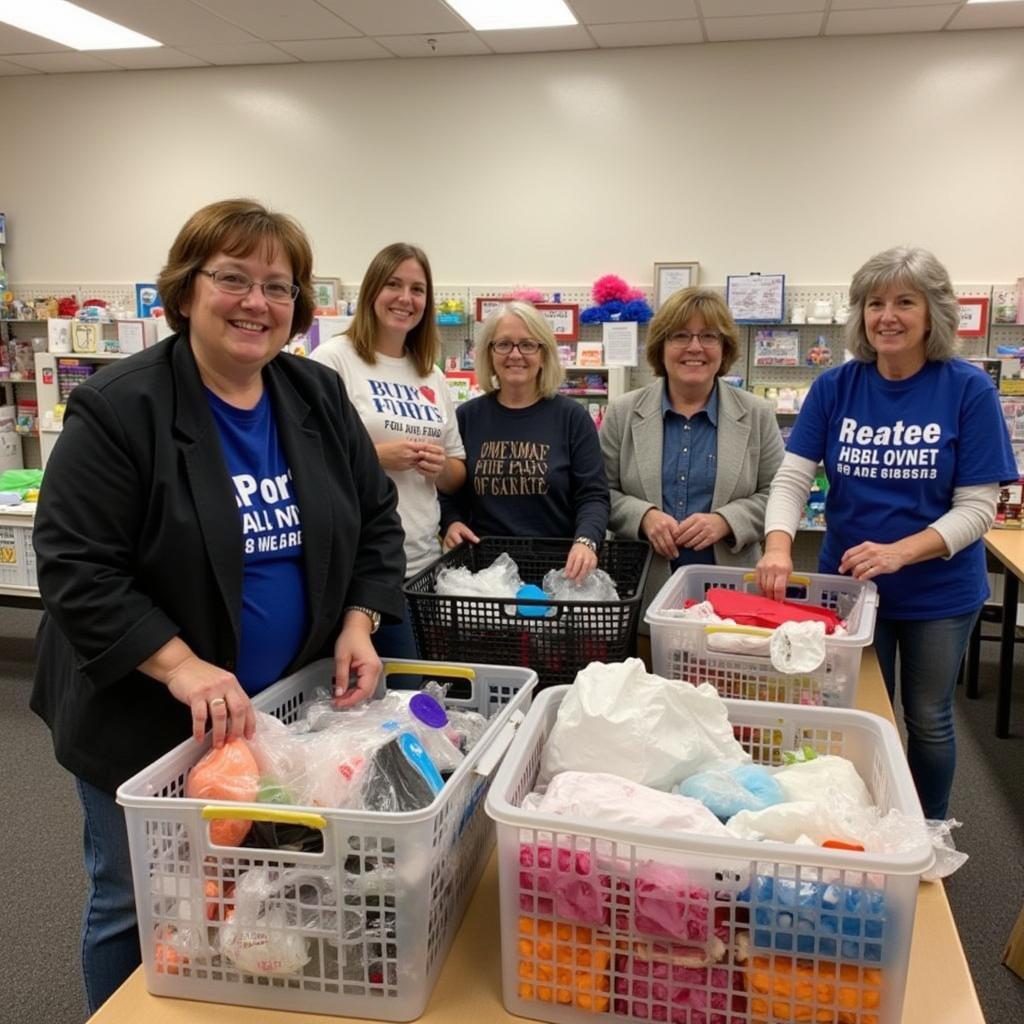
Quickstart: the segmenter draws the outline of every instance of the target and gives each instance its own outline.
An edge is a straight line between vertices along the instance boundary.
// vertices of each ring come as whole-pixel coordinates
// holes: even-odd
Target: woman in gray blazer
[[[599,432],[611,496],[610,529],[620,537],[648,539],[655,552],[644,597],[645,608],[672,571],[683,565],[710,564],[753,567],[759,561],[768,489],[785,453],[773,408],[766,401],[721,381],[739,355],[738,329],[721,295],[707,289],[689,288],[670,296],[650,321],[645,356],[658,380],[611,402]]]

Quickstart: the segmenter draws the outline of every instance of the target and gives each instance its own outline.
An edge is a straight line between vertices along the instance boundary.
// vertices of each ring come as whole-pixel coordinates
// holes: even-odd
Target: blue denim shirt
[[[671,404],[666,385],[662,400],[663,426],[662,482],[662,510],[679,522],[694,513],[710,513],[717,472],[718,388],[714,388],[705,408],[688,418],[675,411]],[[671,564],[672,571],[683,565],[715,564],[713,546],[700,551],[681,549],[679,555]]]

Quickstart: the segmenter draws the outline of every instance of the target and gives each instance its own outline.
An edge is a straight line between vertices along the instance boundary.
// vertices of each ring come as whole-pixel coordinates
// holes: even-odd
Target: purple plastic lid
[[[433,697],[425,693],[417,693],[410,699],[409,708],[411,713],[430,728],[441,728],[448,723],[448,717],[445,710]]]

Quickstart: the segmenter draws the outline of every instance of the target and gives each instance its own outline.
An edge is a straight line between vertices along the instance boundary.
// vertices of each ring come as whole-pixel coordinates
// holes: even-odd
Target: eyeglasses
[[[241,273],[234,271],[206,270],[200,268],[197,272],[211,278],[215,287],[224,293],[241,296],[248,295],[254,286],[259,286],[267,301],[275,303],[286,304],[294,302],[300,291],[299,286],[284,280],[274,280],[258,282]]]
[[[511,353],[513,349],[518,349],[521,355],[526,356],[534,355],[539,351],[541,347],[540,343],[532,339],[526,339],[516,342],[506,339],[494,341],[490,344],[491,349],[501,355],[507,355]]]
[[[721,336],[718,332],[704,331],[697,333],[683,330],[676,332],[669,336],[666,343],[672,347],[681,348],[687,347],[693,339],[697,339],[703,348],[708,349],[716,347],[721,341]]]

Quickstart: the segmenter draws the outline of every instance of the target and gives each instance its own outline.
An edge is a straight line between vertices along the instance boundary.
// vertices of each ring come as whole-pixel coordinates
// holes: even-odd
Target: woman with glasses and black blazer
[[[785,451],[771,404],[722,380],[739,355],[738,329],[726,304],[718,292],[690,287],[669,297],[649,323],[645,359],[658,379],[653,383],[610,402],[600,430],[601,447],[611,492],[611,529],[621,538],[646,538],[655,549],[643,602],[646,607],[674,569],[691,564],[754,566],[760,556],[764,514],[770,485]]]
[[[47,464],[34,526],[39,586],[45,609],[37,640],[37,668],[30,705],[49,725],[58,761],[74,775],[84,815],[84,854],[90,883],[81,939],[88,1010],[94,1012],[140,962],[125,816],[114,797],[116,787],[192,734],[199,741],[210,727],[214,746],[254,733],[255,714],[249,697],[317,658],[333,658],[336,702],[351,705],[373,694],[382,670],[369,635],[380,617],[401,617],[404,561],[394,487],[382,471],[369,438],[335,373],[281,351],[291,337],[309,327],[313,308],[311,243],[296,222],[248,200],[226,200],[198,210],[179,231],[157,283],[174,334],[151,348],[102,369],[71,392],[60,437]]]
[[[557,393],[563,374],[553,333],[546,319],[529,303],[514,301],[500,305],[483,324],[478,339],[475,363],[479,383],[485,394],[457,408],[458,425],[467,451],[467,481],[457,494],[442,497],[442,524],[445,548],[478,541],[481,536],[507,536],[573,538],[564,570],[570,579],[579,580],[596,567],[609,516],[609,496],[596,429],[587,411],[577,401]]]

